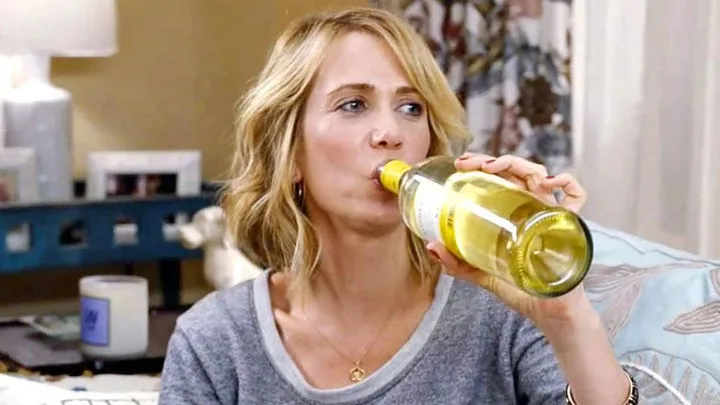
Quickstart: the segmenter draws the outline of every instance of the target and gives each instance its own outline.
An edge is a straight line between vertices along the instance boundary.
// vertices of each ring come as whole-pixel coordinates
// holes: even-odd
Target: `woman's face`
[[[298,158],[299,178],[305,184],[305,197],[308,213],[312,219],[324,217],[331,222],[341,221],[352,226],[380,232],[386,228],[400,226],[400,217],[396,198],[381,187],[373,177],[375,169],[379,163],[391,158],[399,158],[413,164],[427,157],[431,138],[426,107],[418,92],[410,85],[392,51],[382,40],[365,33],[350,33],[338,39],[328,48],[303,112],[301,124],[302,134]]]

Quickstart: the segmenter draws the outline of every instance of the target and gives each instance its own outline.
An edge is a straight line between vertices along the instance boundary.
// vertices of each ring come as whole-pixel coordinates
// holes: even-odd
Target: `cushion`
[[[642,403],[653,404],[720,404],[720,261],[713,261],[589,222],[594,239],[595,253],[592,267],[585,281],[585,287],[591,300],[603,319],[616,354],[638,381]]]

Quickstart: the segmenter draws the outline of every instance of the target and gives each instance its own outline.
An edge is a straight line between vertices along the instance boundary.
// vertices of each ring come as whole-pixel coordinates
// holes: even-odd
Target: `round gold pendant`
[[[364,380],[366,374],[364,369],[358,364],[356,364],[349,372],[349,377],[350,381],[356,383],[361,381]]]

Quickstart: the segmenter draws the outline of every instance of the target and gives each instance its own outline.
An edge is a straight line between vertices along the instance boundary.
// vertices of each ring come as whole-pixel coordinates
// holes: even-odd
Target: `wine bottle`
[[[537,297],[557,297],[574,289],[586,276],[592,259],[593,247],[592,237],[584,221],[572,211],[545,202],[531,193],[498,176],[480,171],[456,171],[453,157],[439,156],[429,158],[414,166],[400,160],[391,160],[378,166],[379,180],[383,187],[398,195],[402,218],[412,232],[425,240],[440,242],[453,254],[472,266],[492,274],[526,292]]]

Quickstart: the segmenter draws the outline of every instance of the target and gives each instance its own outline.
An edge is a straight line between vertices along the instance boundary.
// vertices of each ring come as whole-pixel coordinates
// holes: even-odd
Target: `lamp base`
[[[72,132],[72,99],[70,93],[52,85],[43,73],[47,73],[48,67],[41,64],[49,64],[49,59],[37,55],[33,61],[38,64],[27,71],[31,73],[24,84],[6,93],[3,101],[6,135],[5,144],[9,147],[29,147],[35,150],[37,162],[38,197],[40,201],[49,202],[67,201],[73,199]]]

